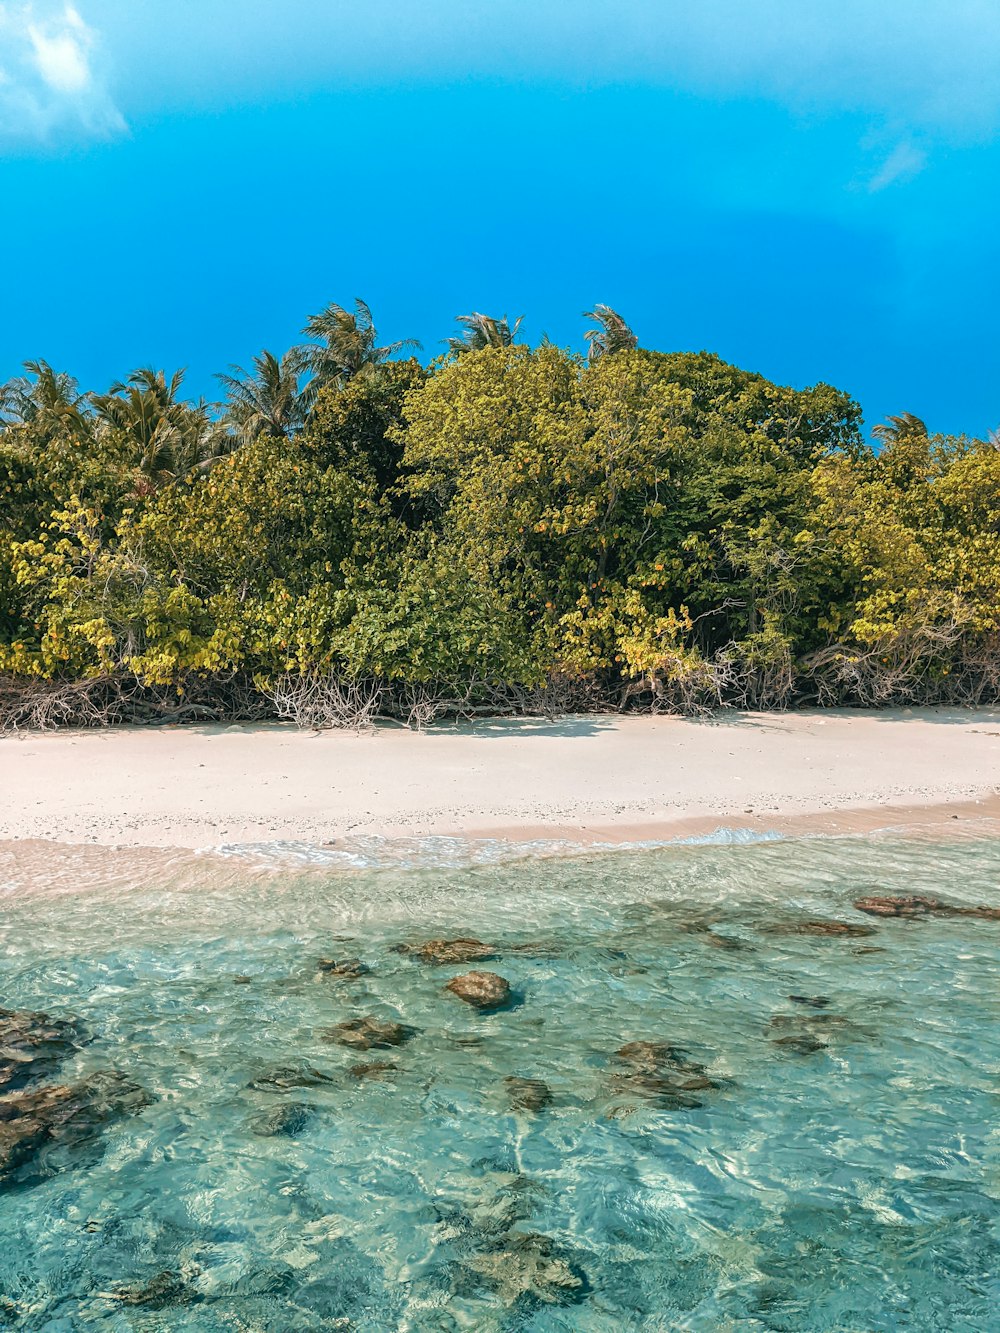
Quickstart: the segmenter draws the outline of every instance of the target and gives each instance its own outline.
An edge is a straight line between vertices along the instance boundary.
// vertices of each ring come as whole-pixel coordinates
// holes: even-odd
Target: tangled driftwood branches
[[[175,686],[149,686],[126,674],[67,681],[50,681],[20,677],[0,677],[0,735],[50,730],[62,727],[92,728],[119,725],[154,725],[261,720],[274,714],[272,708],[247,676],[192,676]]]

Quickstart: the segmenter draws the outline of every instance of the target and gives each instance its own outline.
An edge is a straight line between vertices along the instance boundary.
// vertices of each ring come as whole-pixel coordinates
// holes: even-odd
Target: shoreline
[[[587,715],[554,720],[494,720],[436,727],[422,734],[384,726],[369,734],[297,732],[285,726],[130,728],[37,734],[0,740],[0,841],[38,840],[98,846],[194,849],[291,841],[329,847],[356,838],[556,841],[584,846],[700,838],[721,827],[776,835],[864,833],[895,826],[930,828],[1000,820],[1000,710],[919,709],[868,713],[852,710],[736,714],[709,719]]]

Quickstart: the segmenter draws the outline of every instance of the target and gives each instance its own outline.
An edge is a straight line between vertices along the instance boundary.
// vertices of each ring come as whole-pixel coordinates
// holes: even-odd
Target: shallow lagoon
[[[0,1328],[162,1330],[623,1330],[982,1330],[995,1327],[1000,1300],[1000,923],[972,919],[872,920],[850,906],[861,893],[929,893],[968,903],[1000,903],[1000,842],[819,838],[743,846],[694,846],[571,857],[463,864],[454,846],[369,869],[244,858],[142,859],[123,853],[8,865],[0,926],[0,1004],[79,1019],[89,1038],[57,1071],[61,1083],[110,1068],[141,1084],[154,1099],[89,1142],[44,1154],[0,1195]],[[417,1030],[403,1046],[359,1052],[324,1036],[333,1025],[370,1014]],[[513,985],[513,1005],[481,1015],[444,989],[471,966],[499,972]],[[392,946],[469,935],[497,946],[495,960],[432,966]],[[675,1065],[660,1071],[614,1054],[637,1040],[669,1044]],[[518,1109],[510,1077],[544,1081],[552,1101]],[[349,981],[320,973],[318,959],[360,958],[372,971]],[[827,936],[797,930],[813,920],[844,920],[874,933]]]

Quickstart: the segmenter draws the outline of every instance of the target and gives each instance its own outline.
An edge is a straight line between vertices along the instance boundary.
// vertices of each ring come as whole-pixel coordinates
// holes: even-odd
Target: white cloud
[[[99,48],[96,35],[72,4],[43,3],[0,5],[0,147],[45,142],[77,133],[104,137],[124,131],[126,125],[94,63]]]
[[[763,98],[808,114],[849,113],[876,120],[902,139],[911,134],[965,141],[988,138],[1000,128],[1000,3],[996,0],[571,0],[325,0],[240,0],[238,24],[233,22],[234,0],[201,0],[187,5],[165,0],[87,0],[87,9],[114,39],[131,106],[208,104],[298,88],[501,76],[526,86],[541,80],[565,80],[586,86],[644,83],[707,96]]]

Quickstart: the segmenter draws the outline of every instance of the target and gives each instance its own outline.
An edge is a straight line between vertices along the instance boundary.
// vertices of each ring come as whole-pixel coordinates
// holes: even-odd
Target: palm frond
[[[597,321],[599,327],[587,330],[584,336],[588,343],[588,361],[592,363],[607,355],[626,350],[631,350],[639,346],[637,337],[622,316],[607,304],[596,304],[593,310],[585,312],[583,317]]]
[[[458,354],[482,350],[488,347],[500,348],[512,345],[524,317],[520,316],[510,325],[506,315],[498,319],[479,312],[456,317],[456,322],[464,326],[462,335],[448,338],[449,351]]]

